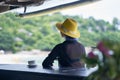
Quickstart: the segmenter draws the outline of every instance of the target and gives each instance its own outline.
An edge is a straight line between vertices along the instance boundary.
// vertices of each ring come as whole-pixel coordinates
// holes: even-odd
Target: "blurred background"
[[[80,34],[81,32],[81,36],[78,40],[86,47],[86,51],[87,53],[90,52],[91,48],[91,47],[95,47],[98,42],[104,37],[109,37],[107,38],[113,39],[120,40],[120,16],[117,14],[120,14],[118,7],[120,7],[118,4],[120,1],[114,0],[104,0],[102,1],[80,7],[73,8],[59,12],[47,14],[42,16],[36,16],[27,18],[17,17],[15,12],[9,12],[2,14],[0,14],[0,64],[27,64],[27,61],[31,60],[35,60],[36,62],[36,64],[41,65],[41,63],[43,60],[49,53],[55,45],[64,41],[59,34],[55,26],[56,22],[62,22],[67,18],[71,18],[75,19],[78,23]]]

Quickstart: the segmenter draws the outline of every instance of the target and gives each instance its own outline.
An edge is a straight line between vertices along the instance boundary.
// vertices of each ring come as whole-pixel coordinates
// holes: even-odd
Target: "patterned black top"
[[[46,56],[46,58],[43,62],[42,64],[43,68],[47,68],[52,69],[53,64],[54,60],[58,59],[59,67],[66,67],[64,68],[68,67],[72,67],[75,66],[73,67],[77,66],[78,68],[78,63],[77,64],[76,66],[76,62],[78,62],[80,62],[81,58],[81,56],[85,54],[86,53],[85,50],[84,46],[81,44],[75,39],[66,39],[66,41],[64,41],[64,42],[57,45],[56,45],[48,56],[47,58]]]

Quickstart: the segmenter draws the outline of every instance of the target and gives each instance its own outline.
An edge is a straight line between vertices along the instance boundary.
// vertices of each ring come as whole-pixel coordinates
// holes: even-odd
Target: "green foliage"
[[[0,31],[0,49],[5,50],[9,50],[7,51],[12,50],[12,47],[14,43],[14,39],[12,35],[8,32],[2,31]]]
[[[63,41],[63,40],[58,32],[58,31],[55,26],[56,22],[62,22],[67,18],[71,18],[75,19],[78,23],[79,27],[79,30],[81,34],[81,36],[79,39],[80,42],[84,44],[82,45],[89,46],[95,46],[98,41],[103,37],[101,36],[106,36],[110,35],[112,36],[108,37],[111,38],[115,38],[114,35],[112,35],[110,34],[113,33],[114,33],[119,36],[120,34],[118,31],[119,31],[116,27],[115,25],[120,25],[118,24],[119,20],[116,18],[114,18],[113,23],[114,24],[110,24],[110,23],[103,20],[97,20],[92,17],[91,17],[87,19],[82,18],[84,17],[78,16],[73,16],[63,15],[60,13],[54,13],[54,14],[31,18],[24,18],[16,17],[14,13],[8,13],[4,14],[1,14],[0,17],[0,49],[5,49],[3,50],[9,51],[9,50],[14,52],[24,50],[30,50],[36,48],[34,49],[46,50],[50,50],[57,44]],[[120,38],[120,37],[117,37],[118,41]]]

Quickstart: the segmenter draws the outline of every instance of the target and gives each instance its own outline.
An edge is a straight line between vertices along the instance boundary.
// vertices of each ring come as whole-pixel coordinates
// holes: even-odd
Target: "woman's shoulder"
[[[64,43],[60,43],[55,46],[57,47],[62,46]]]

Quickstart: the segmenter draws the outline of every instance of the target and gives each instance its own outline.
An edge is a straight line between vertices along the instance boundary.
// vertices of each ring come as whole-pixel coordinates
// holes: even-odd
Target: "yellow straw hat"
[[[77,22],[74,20],[69,18],[67,19],[62,23],[57,23],[56,25],[58,29],[59,30],[66,35],[71,37],[76,38],[80,37],[80,32],[77,30],[78,26]]]

